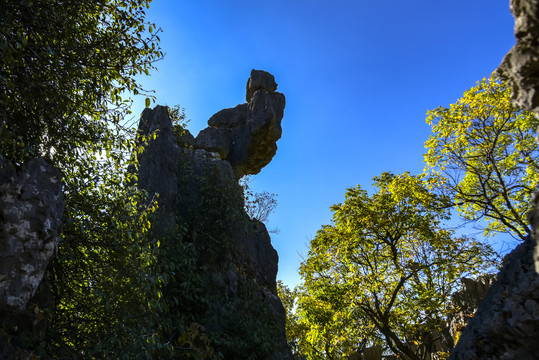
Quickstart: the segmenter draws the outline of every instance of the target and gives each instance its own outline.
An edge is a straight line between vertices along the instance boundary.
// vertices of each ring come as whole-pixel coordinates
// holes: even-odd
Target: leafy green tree
[[[84,150],[93,151],[99,148],[107,149],[114,130],[129,111],[129,101],[122,99],[122,93],[146,93],[136,79],[136,75],[149,74],[154,62],[163,56],[159,44],[158,31],[154,24],[145,21],[145,9],[149,7],[150,0],[67,0],[58,2],[43,0],[4,1],[0,10],[0,124],[0,152],[16,164],[33,157],[43,157],[66,166]]]
[[[149,218],[156,204],[147,201],[143,194],[131,186],[126,179],[121,179],[115,169],[114,163],[106,159],[100,161],[90,158],[86,165],[79,160],[78,165],[64,172],[71,180],[66,184],[63,238],[60,243],[57,257],[51,263],[41,286],[50,290],[54,306],[48,309],[50,316],[47,333],[40,348],[47,351],[43,354],[59,358],[90,358],[112,359],[142,356],[156,346],[156,323],[160,294],[160,279],[152,270],[155,259],[155,247],[147,242],[146,234],[150,227]]]
[[[301,322],[308,327],[308,332],[300,348],[309,359],[338,359],[376,345],[382,345],[385,352],[409,359],[423,359],[435,343],[435,335],[444,325],[445,318],[448,313],[450,295],[458,288],[460,277],[473,275],[486,270],[492,250],[487,246],[465,237],[456,237],[451,231],[442,229],[442,221],[448,219],[447,197],[430,193],[429,188],[435,180],[407,174],[397,175],[385,173],[374,179],[375,193],[370,196],[358,186],[347,190],[345,202],[332,207],[334,223],[322,227],[311,242],[307,259],[301,264],[300,272],[304,280],[303,290],[298,296],[298,309]]]
[[[486,220],[485,235],[506,232],[523,240],[530,232],[526,219],[526,213],[530,210],[529,197],[539,180],[538,161],[539,152],[534,138],[539,121],[530,112],[522,111],[511,104],[511,89],[493,74],[488,80],[484,79],[465,93],[459,100],[448,108],[440,107],[427,113],[427,123],[432,126],[432,134],[425,145],[427,151],[425,155],[426,173],[443,175],[444,180],[438,184],[441,190],[452,197],[459,213],[466,221]]]
[[[146,237],[155,203],[133,187],[132,174],[126,170],[129,164],[136,166],[135,132],[125,125],[126,116],[130,114],[130,101],[123,98],[127,95],[148,94],[136,80],[138,75],[147,75],[163,54],[159,46],[158,28],[144,19],[150,0],[67,0],[58,2],[41,0],[6,1],[0,9],[0,153],[17,166],[32,157],[43,157],[59,168],[63,175],[65,205],[63,233],[57,256],[50,264],[40,290],[49,301],[39,303],[40,315],[49,319],[47,332],[24,342],[43,357],[64,358],[147,358],[155,355],[161,358],[172,357],[166,342],[160,335],[159,315],[164,309],[160,299],[163,277],[154,267],[158,244],[148,242]]]
[[[277,290],[279,298],[280,298],[286,313],[286,329],[288,346],[297,360],[303,358],[303,354],[299,344],[305,344],[305,335],[309,329],[300,321],[300,317],[297,311],[299,287],[292,289],[292,290],[279,279],[277,282]]]

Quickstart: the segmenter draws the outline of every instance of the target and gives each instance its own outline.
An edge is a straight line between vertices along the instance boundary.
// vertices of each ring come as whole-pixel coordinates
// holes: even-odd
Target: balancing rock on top
[[[249,174],[256,174],[271,161],[277,150],[276,142],[282,135],[281,121],[284,115],[285,99],[284,94],[274,91],[278,88],[273,75],[261,70],[252,70],[247,83],[246,94],[247,103],[241,104],[236,107],[222,110],[213,115],[208,121],[208,128],[202,130],[196,138],[194,147],[212,152],[218,153],[222,160],[228,160],[232,166],[237,179]]]

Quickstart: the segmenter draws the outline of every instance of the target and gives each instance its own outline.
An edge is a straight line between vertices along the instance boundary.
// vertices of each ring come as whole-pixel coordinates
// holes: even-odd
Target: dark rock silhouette
[[[33,359],[35,354],[17,341],[10,339],[24,332],[29,333],[45,332],[46,322],[38,319],[39,309],[32,303],[37,302],[41,306],[43,302],[34,297],[51,258],[55,255],[62,227],[62,217],[64,208],[61,178],[60,172],[42,159],[32,159],[17,170],[10,162],[0,155],[0,359],[12,360]]]
[[[171,121],[169,117],[167,108],[162,106],[157,106],[152,110],[148,108],[143,111],[139,124],[138,133],[146,135],[155,133],[159,137],[159,141],[149,141],[146,145],[144,153],[139,157],[139,167],[137,173],[139,186],[153,195],[158,193],[159,199],[159,209],[160,227],[156,230],[160,231],[160,235],[169,231],[174,227],[174,221],[173,212],[178,191],[178,185],[176,172],[180,155],[180,151]]]
[[[150,141],[139,159],[138,186],[152,195],[158,193],[159,210],[152,226],[153,236],[168,239],[161,242],[165,248],[175,241],[191,242],[197,251],[196,261],[202,273],[201,286],[208,305],[200,308],[194,316],[205,328],[211,338],[227,337],[226,341],[215,348],[227,358],[290,359],[286,342],[284,309],[277,295],[276,284],[278,258],[264,224],[251,218],[245,213],[242,191],[237,179],[246,174],[256,174],[273,158],[277,148],[275,143],[281,136],[280,124],[283,114],[285,100],[282,94],[274,92],[277,86],[271,75],[265,72],[253,70],[247,86],[248,103],[218,112],[208,120],[209,126],[195,138],[186,130],[173,126],[166,107],[158,106],[143,112],[139,128],[140,135],[148,135],[157,130],[157,138]],[[257,332],[272,343],[274,349],[270,355],[259,356],[258,344],[246,344],[253,349],[239,350],[230,344],[237,343]],[[169,285],[169,291],[173,292],[175,286],[182,286],[181,280]],[[184,229],[181,235],[177,234],[179,228]],[[212,208],[208,208],[208,201],[212,202]],[[248,319],[242,323],[236,319]],[[216,232],[218,236],[207,236]]]

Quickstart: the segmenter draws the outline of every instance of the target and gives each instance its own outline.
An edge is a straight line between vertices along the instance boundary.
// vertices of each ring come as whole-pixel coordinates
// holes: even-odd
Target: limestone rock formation
[[[255,92],[259,90],[264,90],[270,93],[276,91],[278,85],[275,81],[274,76],[265,71],[253,69],[247,83],[246,90],[246,102],[250,103]]]
[[[496,282],[496,276],[492,275],[483,275],[476,279],[464,278],[461,279],[461,289],[454,293],[451,300],[452,306],[456,311],[448,316],[447,322],[448,326],[446,333],[450,336],[447,342],[450,346],[443,351],[451,351],[460,338],[462,331],[473,317],[480,303],[484,299],[490,288]]]
[[[539,90],[538,86],[539,82],[539,0],[511,0],[510,7],[515,19],[515,35],[517,42],[515,45],[504,58],[498,70],[499,74],[504,78],[508,80],[513,90],[513,96],[515,104],[520,107],[535,112],[537,117],[539,114]]]
[[[64,205],[60,172],[42,159],[32,159],[17,170],[10,162],[0,155],[0,359],[13,360],[22,360],[37,358],[31,350],[27,350],[15,338],[19,339],[21,333],[32,334],[44,330],[47,322],[38,319],[39,310],[34,304],[36,291],[41,282],[50,259],[55,255],[61,231]]]
[[[264,224],[251,218],[245,213],[242,191],[237,179],[243,175],[256,173],[271,160],[276,150],[275,143],[281,134],[280,122],[283,116],[284,96],[274,92],[276,85],[271,75],[261,71],[252,71],[247,92],[254,92],[249,103],[218,112],[208,122],[210,126],[199,134],[195,140],[188,131],[172,124],[166,107],[160,106],[144,110],[139,127],[139,133],[146,136],[157,130],[157,139],[150,141],[139,159],[138,186],[152,195],[158,193],[159,210],[152,226],[153,236],[159,237],[165,256],[183,256],[173,254],[179,243],[194,245],[195,276],[200,276],[199,283],[195,284],[204,298],[199,304],[177,304],[179,313],[188,307],[197,309],[188,315],[204,326],[216,349],[228,359],[291,359],[286,342],[284,309],[276,292],[276,281],[278,257]],[[178,294],[186,282],[179,279],[169,285],[163,295]]]
[[[195,141],[195,147],[218,153],[221,159],[229,161],[238,179],[247,174],[256,174],[271,161],[277,150],[276,142],[282,135],[281,122],[284,113],[285,101],[284,95],[274,91],[278,88],[273,75],[261,70],[253,70],[247,83],[246,98],[248,102],[232,108],[222,110],[212,116],[208,121],[209,127],[201,131]]]
[[[476,310],[479,303],[486,295],[491,286],[495,283],[496,277],[492,275],[482,275],[478,279],[462,278],[461,281],[461,289],[452,295],[452,304],[462,311],[469,313],[472,313]]]
[[[160,227],[158,231],[165,232],[175,225],[172,215],[178,190],[178,186],[176,176],[176,170],[180,152],[175,136],[173,127],[168,115],[168,111],[166,107],[162,106],[156,106],[153,110],[145,109],[142,114],[138,130],[141,135],[155,134],[159,137],[159,141],[151,141],[146,144],[145,152],[139,159],[138,180],[142,187],[153,196],[157,196],[159,200]]]
[[[49,165],[43,159],[32,159],[18,171],[4,158],[0,156],[0,310],[23,310],[35,292],[42,279],[46,268],[57,247],[62,226],[63,202],[62,184],[60,174],[57,169]]]
[[[504,259],[504,265],[498,274],[498,278],[482,301],[477,311],[463,332],[450,358],[458,360],[491,359],[536,359],[539,352],[539,343],[537,339],[539,332],[539,275],[535,272],[532,255],[534,246],[534,242],[530,240],[521,244]]]
[[[473,318],[467,325],[449,359],[537,359],[539,352],[539,268],[538,244],[539,212],[536,195],[532,202],[533,208],[528,217],[532,227],[532,236],[515,248],[504,260],[504,264],[497,277],[497,281],[492,285]],[[510,8],[515,17],[515,35],[518,42],[505,57],[498,70],[501,77],[507,79],[513,90],[513,101],[518,107],[539,113],[539,0],[511,0]]]
[[[532,229],[531,236],[532,239],[535,239],[536,244],[533,255],[535,270],[539,275],[539,193],[535,192],[537,193],[532,194],[532,209],[527,215],[528,221],[530,224]]]

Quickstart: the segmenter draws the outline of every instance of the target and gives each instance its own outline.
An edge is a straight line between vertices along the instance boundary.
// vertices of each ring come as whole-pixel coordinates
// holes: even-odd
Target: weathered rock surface
[[[452,304],[462,311],[472,314],[477,308],[479,303],[486,295],[491,286],[495,283],[496,277],[492,275],[483,275],[476,279],[464,278],[461,279],[461,289],[452,295]]]
[[[248,102],[229,109],[222,110],[213,115],[208,121],[209,127],[201,131],[195,141],[195,147],[218,153],[223,160],[228,160],[232,166],[237,179],[248,174],[256,174],[271,161],[277,150],[276,142],[282,135],[281,121],[284,113],[285,101],[284,95],[274,91],[278,88],[273,75],[261,70],[252,70],[251,75],[247,83],[246,98]]]
[[[195,261],[202,274],[201,284],[207,305],[198,305],[197,314],[189,314],[205,327],[210,339],[217,339],[217,350],[228,359],[291,359],[286,342],[284,309],[277,295],[276,284],[278,258],[264,224],[251,218],[245,213],[242,191],[237,178],[243,175],[256,173],[271,160],[276,150],[275,143],[281,134],[280,122],[283,116],[284,95],[272,92],[276,86],[272,76],[265,72],[253,71],[250,80],[254,93],[249,103],[218,112],[208,122],[210,126],[201,132],[194,142],[188,131],[173,126],[166,107],[159,106],[143,111],[139,133],[147,135],[157,130],[159,135],[145,149],[140,159],[138,186],[151,194],[158,193],[159,213],[153,227],[155,236],[169,240],[161,240],[162,247],[173,246],[174,240],[193,244],[196,250]],[[269,339],[274,349],[270,355],[261,356],[263,344],[249,343],[244,339],[258,337]],[[179,281],[168,286],[184,286]],[[174,293],[173,288],[163,294]]]
[[[0,310],[23,310],[35,292],[42,279],[46,268],[57,247],[62,226],[63,204],[63,197],[60,173],[54,168],[41,159],[32,159],[18,171],[4,158],[0,156]]]
[[[539,236],[539,211],[536,195],[532,202],[533,208],[528,217],[532,227],[532,236],[515,248],[504,260],[504,264],[497,277],[497,281],[492,285],[473,318],[467,325],[449,359],[537,359],[539,355],[539,276],[539,258],[537,251]],[[539,0],[511,0],[510,7],[515,17],[515,34],[517,43],[504,58],[498,70],[501,77],[508,80],[513,89],[513,102],[518,106],[539,115]]]
[[[247,83],[246,90],[246,100],[249,104],[252,100],[252,98],[256,91],[260,90],[264,90],[272,94],[276,90],[278,86],[275,81],[274,76],[267,72],[260,70],[255,70],[253,69]]]
[[[176,171],[180,153],[173,127],[168,115],[168,111],[166,107],[162,106],[156,106],[153,110],[145,109],[142,114],[138,130],[141,135],[155,134],[159,137],[159,141],[149,141],[146,145],[145,151],[139,158],[139,168],[137,172],[138,182],[144,190],[153,196],[157,196],[159,200],[159,207],[158,211],[160,218],[160,226],[158,230],[162,232],[169,231],[174,225],[173,210],[178,192],[178,187]]]
[[[530,240],[521,244],[504,259],[504,264],[498,275],[497,281],[492,285],[477,311],[464,330],[450,358],[455,360],[492,359],[536,359],[539,352],[539,344],[537,340],[539,332],[539,275],[535,272],[532,254],[533,254],[534,243]]]
[[[535,239],[536,244],[533,255],[534,264],[536,273],[539,273],[539,193],[535,192],[532,196],[532,210],[527,214],[528,222],[530,223],[532,230],[531,235],[532,239]]]
[[[64,205],[60,172],[42,159],[32,159],[18,170],[0,154],[0,359],[13,360],[23,360],[36,358],[35,354],[20,343],[20,334],[35,334],[45,330],[46,322],[38,319],[35,304],[36,298],[35,294],[41,282],[50,259],[55,255],[61,231]]]
[[[463,331],[473,317],[480,303],[484,299],[490,288],[496,282],[496,276],[492,275],[483,275],[476,279],[464,278],[461,279],[461,289],[456,292],[452,295],[452,306],[456,311],[448,316],[447,322],[448,326],[447,331],[448,336],[446,342],[449,346],[442,350],[446,352],[452,350],[459,339]]]
[[[504,78],[508,80],[513,90],[513,98],[516,105],[522,108],[535,112],[537,117],[539,114],[539,0],[511,0],[510,5],[511,10],[515,18],[515,25],[514,29],[517,42],[515,45],[504,58],[498,70],[499,74]]]

